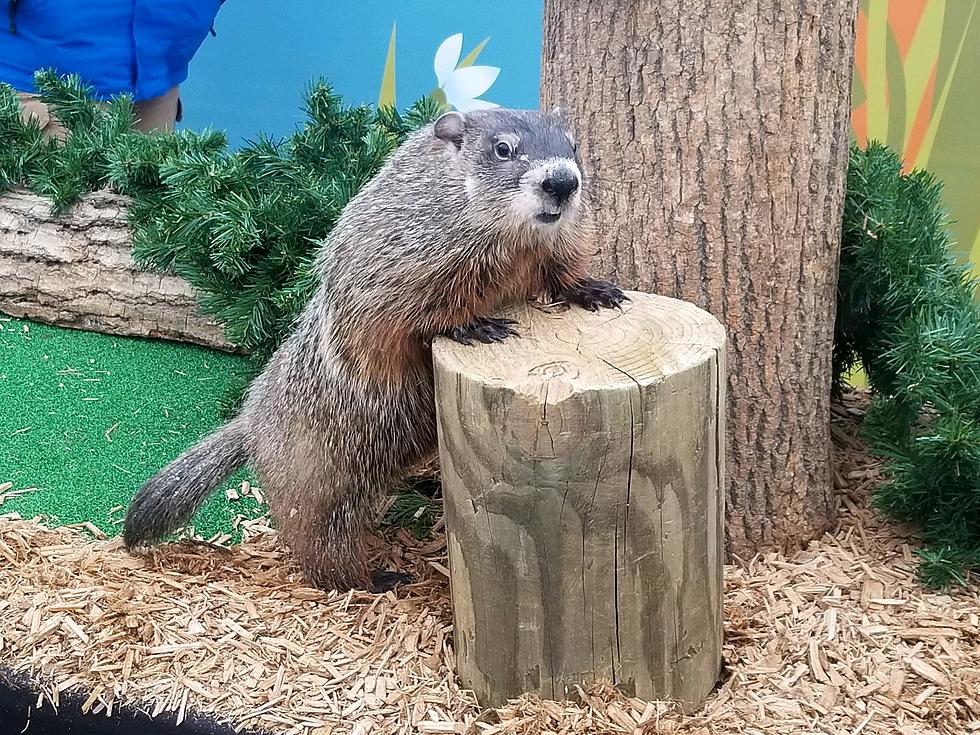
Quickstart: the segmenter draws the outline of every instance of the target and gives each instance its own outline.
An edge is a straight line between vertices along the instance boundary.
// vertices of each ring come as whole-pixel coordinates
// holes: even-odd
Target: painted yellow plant
[[[378,101],[378,107],[395,107],[396,103],[395,88],[396,88],[395,67],[396,31],[396,24],[393,24],[389,42],[382,81]]]

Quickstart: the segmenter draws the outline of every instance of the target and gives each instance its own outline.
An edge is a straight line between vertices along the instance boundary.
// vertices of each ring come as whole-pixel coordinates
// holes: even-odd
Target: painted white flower
[[[463,37],[461,33],[448,37],[439,47],[434,58],[434,67],[439,87],[443,92],[448,103],[457,110],[464,113],[473,110],[494,108],[499,106],[484,100],[476,99],[493,85],[500,71],[498,67],[484,66],[469,66],[457,69],[462,48]]]

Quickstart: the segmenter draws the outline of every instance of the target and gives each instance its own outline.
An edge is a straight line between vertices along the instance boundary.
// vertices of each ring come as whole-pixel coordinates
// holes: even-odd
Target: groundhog
[[[349,202],[319,252],[316,267],[321,284],[286,338],[249,387],[237,416],[159,471],[134,496],[125,519],[124,540],[127,547],[156,542],[189,520],[207,495],[244,464],[253,465],[266,494],[270,515],[309,583],[323,589],[380,591],[409,580],[404,574],[370,569],[365,544],[381,499],[408,471],[437,450],[431,343],[439,334],[465,344],[494,342],[515,335],[515,322],[492,317],[501,305],[539,297],[592,309],[617,307],[627,298],[617,285],[590,277],[587,271],[591,226],[576,144],[560,113],[495,108],[466,113],[450,112],[409,136],[377,173]]]

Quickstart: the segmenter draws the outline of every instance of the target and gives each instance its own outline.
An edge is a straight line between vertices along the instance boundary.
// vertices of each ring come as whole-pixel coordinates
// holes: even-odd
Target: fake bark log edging
[[[158,338],[191,343],[228,351],[238,351],[225,337],[222,328],[201,313],[192,287],[176,275],[147,272],[137,267],[130,253],[131,235],[126,219],[127,198],[105,191],[85,195],[65,215],[53,217],[46,199],[20,190],[0,195],[0,313],[48,324],[123,336]]]

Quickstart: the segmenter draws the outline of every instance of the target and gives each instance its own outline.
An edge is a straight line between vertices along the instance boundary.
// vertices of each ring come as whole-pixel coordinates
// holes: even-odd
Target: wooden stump
[[[623,309],[598,312],[524,304],[503,315],[517,320],[521,337],[490,345],[465,346],[440,338],[434,347],[439,444],[448,537],[458,674],[484,705],[494,706],[528,691],[550,700],[570,696],[578,683],[609,680],[633,697],[674,700],[689,709],[699,705],[718,679],[721,664],[723,589],[725,331],[711,315],[686,302],[632,291]]]
[[[151,337],[193,343],[235,352],[220,327],[200,313],[195,294],[190,285],[178,277],[139,270],[130,255],[131,235],[126,219],[126,198],[104,192],[87,194],[66,215],[51,218],[49,201],[26,192],[10,192],[0,195],[0,313],[45,323],[124,336]]]

